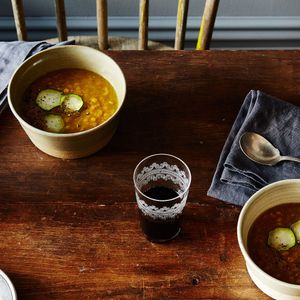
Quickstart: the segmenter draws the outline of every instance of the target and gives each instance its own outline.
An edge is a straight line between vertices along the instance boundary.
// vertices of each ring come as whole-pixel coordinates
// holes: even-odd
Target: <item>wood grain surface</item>
[[[106,52],[119,63],[127,79],[128,91],[118,130],[110,143],[104,149],[89,157],[76,160],[61,160],[48,156],[35,148],[8,109],[0,116],[0,268],[8,274],[15,286],[20,299],[224,299],[269,299],[250,281],[236,239],[236,226],[240,208],[206,196],[220,153],[229,131],[246,94],[252,89],[258,89],[293,103],[300,104],[300,51],[205,51],[174,51],[158,52],[138,51]],[[143,157],[158,152],[165,152],[180,156],[189,166],[193,176],[188,203],[185,211],[182,232],[178,238],[167,244],[154,244],[147,241],[140,230],[132,180],[133,168]]]

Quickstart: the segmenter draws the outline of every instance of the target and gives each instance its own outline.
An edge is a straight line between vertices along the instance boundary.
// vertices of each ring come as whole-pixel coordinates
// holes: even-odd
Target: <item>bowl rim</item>
[[[127,90],[127,85],[125,77],[123,72],[117,62],[108,55],[99,50],[87,46],[77,45],[64,45],[60,46],[54,46],[50,48],[41,51],[31,56],[22,62],[14,72],[11,77],[8,86],[7,91],[8,103],[11,110],[14,115],[17,119],[23,126],[28,127],[32,131],[39,134],[50,137],[56,137],[67,138],[71,137],[84,135],[96,131],[101,127],[105,125],[115,118],[122,108],[125,101]],[[71,133],[58,133],[50,132],[37,128],[25,121],[21,115],[17,113],[12,102],[10,98],[11,90],[11,85],[14,80],[15,76],[20,70],[24,66],[25,62],[27,64],[39,58],[39,56],[43,56],[47,52],[53,51],[59,49],[68,49],[85,49],[97,53],[97,55],[103,56],[107,59],[114,63],[117,68],[119,69],[122,79],[124,83],[124,96],[120,104],[120,101],[117,109],[109,118],[102,123],[92,128],[83,131]]]
[[[17,295],[16,290],[11,280],[5,272],[1,269],[0,270],[0,277],[2,277],[8,286],[12,296],[12,300],[17,300]]]
[[[283,179],[285,180],[280,180],[270,184],[264,187],[253,194],[248,200],[243,207],[241,211],[238,219],[237,228],[237,237],[239,246],[247,265],[251,268],[263,274],[264,276],[278,285],[285,286],[283,287],[290,288],[300,290],[300,285],[288,283],[284,281],[275,278],[264,271],[254,262],[248,253],[242,239],[242,228],[244,217],[252,203],[260,196],[267,191],[275,187],[292,183],[296,183],[300,185],[300,179]]]

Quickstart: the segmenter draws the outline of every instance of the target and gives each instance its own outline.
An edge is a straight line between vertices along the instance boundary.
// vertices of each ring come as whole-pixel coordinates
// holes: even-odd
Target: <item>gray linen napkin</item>
[[[22,42],[16,41],[14,42],[0,42],[0,115],[7,104],[7,86],[12,75],[17,68],[24,60],[32,55],[50,47],[58,45],[63,45],[74,44],[74,41],[69,41],[63,42],[56,44],[51,44],[44,41],[32,42]]]
[[[239,139],[242,134],[247,131],[252,131],[261,134],[271,142],[274,146],[278,148],[281,154],[300,157],[300,108],[296,106],[267,95],[260,91],[251,90],[246,97],[243,103],[223,148],[211,185],[208,191],[208,195],[233,204],[242,205],[248,200],[251,195],[264,186],[273,182],[284,179],[300,178],[300,164],[293,162],[282,162],[274,166],[268,166],[260,165],[252,161],[245,156],[240,149],[239,144]]]

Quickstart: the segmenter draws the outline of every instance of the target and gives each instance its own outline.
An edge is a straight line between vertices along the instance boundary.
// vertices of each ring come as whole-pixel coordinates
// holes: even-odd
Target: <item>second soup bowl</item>
[[[260,289],[269,296],[275,299],[286,300],[293,300],[300,299],[300,285],[288,283],[277,279],[264,271],[258,266],[250,256],[247,242],[250,229],[256,218],[269,209],[282,204],[300,203],[300,179],[289,179],[276,182],[269,185],[256,192],[247,202],[240,213],[237,229],[238,242],[246,264],[247,270],[251,278],[256,285]],[[270,265],[275,262],[270,259]]]

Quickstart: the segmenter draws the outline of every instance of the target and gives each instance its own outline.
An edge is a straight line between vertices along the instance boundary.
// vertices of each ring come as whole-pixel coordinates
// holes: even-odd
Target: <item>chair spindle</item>
[[[149,10],[149,0],[140,0],[139,19],[139,34],[138,49],[141,50],[146,50],[148,46],[148,30]]]
[[[26,41],[27,39],[27,34],[25,18],[24,12],[23,1],[21,0],[11,0],[13,11],[15,23],[18,39],[20,41]]]
[[[98,40],[99,50],[104,50],[108,49],[108,28],[107,9],[107,0],[96,0],[97,20]]]
[[[219,0],[206,0],[200,30],[197,44],[196,49],[199,50],[207,50],[209,49],[213,31],[215,21],[219,3]]]
[[[186,29],[187,19],[188,12],[189,0],[178,0],[177,22],[176,27],[175,44],[174,46],[175,50],[180,50],[184,49],[184,45]]]
[[[56,19],[57,25],[57,29],[59,41],[66,41],[67,39],[67,31],[66,20],[65,9],[64,0],[55,0]]]

